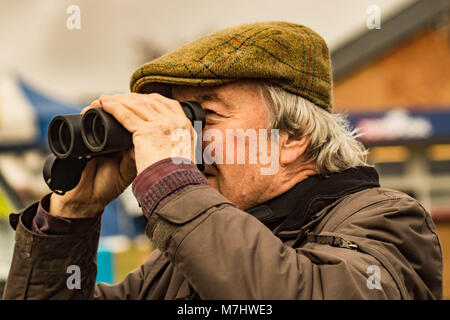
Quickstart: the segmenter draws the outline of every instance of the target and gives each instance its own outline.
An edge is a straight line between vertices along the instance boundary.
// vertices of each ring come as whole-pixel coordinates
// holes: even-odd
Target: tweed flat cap
[[[163,56],[147,63],[138,68],[133,74],[130,84],[131,92],[148,93],[156,92],[169,96],[170,85],[203,86],[210,86],[219,85],[242,79],[257,79],[264,80],[277,85],[292,93],[302,96],[328,111],[332,110],[331,94],[332,90],[332,81],[329,51],[324,39],[312,30],[304,26],[285,22],[263,22],[243,25],[227,29],[205,36]]]

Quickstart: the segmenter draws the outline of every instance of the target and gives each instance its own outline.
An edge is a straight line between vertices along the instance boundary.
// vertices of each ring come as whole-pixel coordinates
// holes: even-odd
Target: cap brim
[[[137,93],[149,94],[150,93],[158,93],[167,97],[171,97],[171,88],[174,86],[204,87],[216,86],[221,85],[232,82],[238,79],[208,79],[178,78],[167,76],[159,76],[145,76],[137,79],[131,86],[131,91]]]

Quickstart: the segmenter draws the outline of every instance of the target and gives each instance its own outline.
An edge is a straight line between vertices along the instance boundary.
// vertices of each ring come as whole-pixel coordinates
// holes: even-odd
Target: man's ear
[[[280,163],[283,167],[289,165],[293,163],[303,155],[309,145],[310,137],[309,135],[297,139],[297,138],[290,137],[287,133],[280,133]]]

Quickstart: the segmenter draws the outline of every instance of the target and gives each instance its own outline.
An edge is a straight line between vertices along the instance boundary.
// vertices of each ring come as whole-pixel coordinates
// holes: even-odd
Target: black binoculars
[[[91,108],[83,114],[70,114],[57,116],[51,120],[48,129],[48,141],[50,149],[52,153],[45,162],[43,171],[44,179],[51,190],[58,194],[62,194],[76,187],[81,177],[82,172],[88,161],[94,157],[113,155],[119,152],[129,150],[133,145],[132,136],[114,117],[107,113],[101,108]],[[199,103],[188,101],[180,103],[183,110],[187,118],[194,124],[194,121],[202,121],[202,129],[205,124],[205,116],[203,110]]]

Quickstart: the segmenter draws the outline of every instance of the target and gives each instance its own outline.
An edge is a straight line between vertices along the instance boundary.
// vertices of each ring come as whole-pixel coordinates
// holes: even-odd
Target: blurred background
[[[238,1],[192,0],[150,1],[88,0],[76,1],[48,0],[0,0],[0,293],[8,273],[15,236],[8,223],[8,215],[38,200],[49,191],[42,177],[42,167],[48,153],[46,132],[49,121],[57,114],[76,113],[102,94],[128,93],[130,76],[139,65],[208,33],[243,23],[280,20],[303,24],[315,30],[325,38],[331,50],[334,76],[334,104],[336,112],[346,112],[353,127],[359,128],[363,134],[360,139],[370,150],[371,161],[379,170],[382,186],[403,191],[418,199],[430,213],[437,226],[443,248],[445,297],[450,300],[450,1],[442,0],[256,0]],[[131,191],[127,190],[121,197],[109,205],[104,214],[98,258],[99,270],[97,280],[112,283],[122,280],[127,273],[141,264],[152,250],[151,242],[143,235],[144,220]]]

